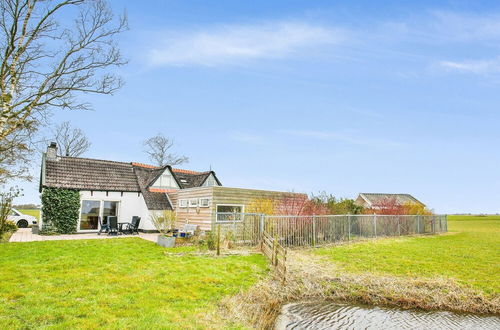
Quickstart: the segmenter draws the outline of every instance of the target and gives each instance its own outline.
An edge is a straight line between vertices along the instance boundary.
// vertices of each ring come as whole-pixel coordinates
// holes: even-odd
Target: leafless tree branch
[[[107,69],[120,66],[126,63],[116,43],[115,37],[128,28],[126,14],[116,18],[104,0],[0,0],[0,146],[0,150],[14,148],[13,143],[19,140],[16,136],[36,131],[42,118],[53,108],[80,109],[89,109],[89,104],[78,100],[77,96],[82,93],[112,94],[124,84],[120,77],[110,73]],[[63,13],[70,13],[72,9],[78,11],[75,19],[69,24],[64,24],[57,19]],[[0,158],[0,175],[9,170],[11,161],[2,163]],[[26,150],[21,142],[18,152]]]
[[[155,165],[159,166],[163,166],[168,165],[173,166],[178,165],[189,162],[189,158],[185,156],[179,156],[175,154],[170,153],[170,149],[174,146],[174,141],[164,136],[164,135],[160,133],[144,141],[143,144],[145,148],[144,150],[148,155],[151,161],[155,163]]]
[[[72,127],[70,122],[66,121],[56,126],[54,134],[54,139],[57,143],[59,154],[62,156],[78,157],[84,153],[90,148],[91,144],[84,132],[81,129]]]

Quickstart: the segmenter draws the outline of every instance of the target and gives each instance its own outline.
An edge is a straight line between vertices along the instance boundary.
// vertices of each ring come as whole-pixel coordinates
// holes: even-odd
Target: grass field
[[[260,255],[219,257],[187,255],[165,254],[165,250],[153,243],[137,238],[121,238],[106,240],[79,240],[5,244],[0,247],[0,329],[27,328],[96,328],[100,327],[121,329],[128,328],[216,328],[239,325],[225,323],[217,312],[218,302],[225,296],[230,295],[250,286],[267,272],[267,261]],[[186,253],[190,248],[175,248],[168,251]]]
[[[387,239],[365,242],[331,248],[316,249],[314,253],[323,257],[339,266],[342,270],[352,273],[369,273],[375,275],[394,275],[404,277],[444,277],[456,280],[459,284],[471,287],[487,294],[500,294],[500,234],[500,216],[449,216],[449,234],[434,236]]]
[[[18,209],[21,213],[34,216],[39,220],[40,218],[40,210],[38,209]]]

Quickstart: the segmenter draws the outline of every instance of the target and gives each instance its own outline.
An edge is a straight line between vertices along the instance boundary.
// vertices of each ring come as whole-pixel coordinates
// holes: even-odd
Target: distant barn
[[[417,204],[424,206],[426,206],[410,194],[399,194],[377,193],[360,193],[354,203],[365,208],[376,209],[382,205],[389,200],[394,200],[397,205],[402,205],[410,203]]]

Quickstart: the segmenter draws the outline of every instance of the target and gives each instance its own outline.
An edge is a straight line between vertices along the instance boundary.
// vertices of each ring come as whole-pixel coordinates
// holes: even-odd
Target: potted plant
[[[175,211],[165,210],[163,211],[154,212],[151,217],[153,223],[156,228],[160,233],[157,239],[157,244],[163,247],[175,247],[175,236],[174,238],[172,230],[177,218]]]

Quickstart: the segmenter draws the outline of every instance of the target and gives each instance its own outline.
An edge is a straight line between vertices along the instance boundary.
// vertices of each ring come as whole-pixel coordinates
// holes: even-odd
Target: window
[[[242,213],[244,213],[244,205],[226,204],[222,204],[224,205],[217,205],[216,209],[217,215],[217,222],[221,222],[228,221],[232,222],[235,221],[241,221],[243,216]]]
[[[206,187],[213,186],[218,186],[218,184],[213,175],[214,174],[210,174],[210,175],[205,181],[202,186]]]
[[[188,201],[185,199],[180,199],[179,202],[179,207],[182,208],[186,208],[188,205]]]
[[[100,201],[84,200],[82,202],[81,214],[80,225],[80,230],[98,230],[98,218],[100,215],[101,203]]]
[[[119,216],[119,202],[117,201],[86,200],[82,201],[79,230],[99,230],[99,217],[101,217],[101,221],[103,225],[107,223],[107,216]]]
[[[173,188],[178,188],[178,185],[174,178],[171,174],[167,168],[162,175],[156,180],[152,186],[158,188],[164,189]]]
[[[103,224],[107,224],[107,216],[118,216],[118,203],[120,202],[114,201],[104,201],[103,204],[103,216],[102,218]]]
[[[199,202],[199,206],[202,207],[209,207],[210,202],[210,198],[200,198]]]
[[[197,207],[198,205],[198,199],[190,199],[189,202],[189,207]]]

